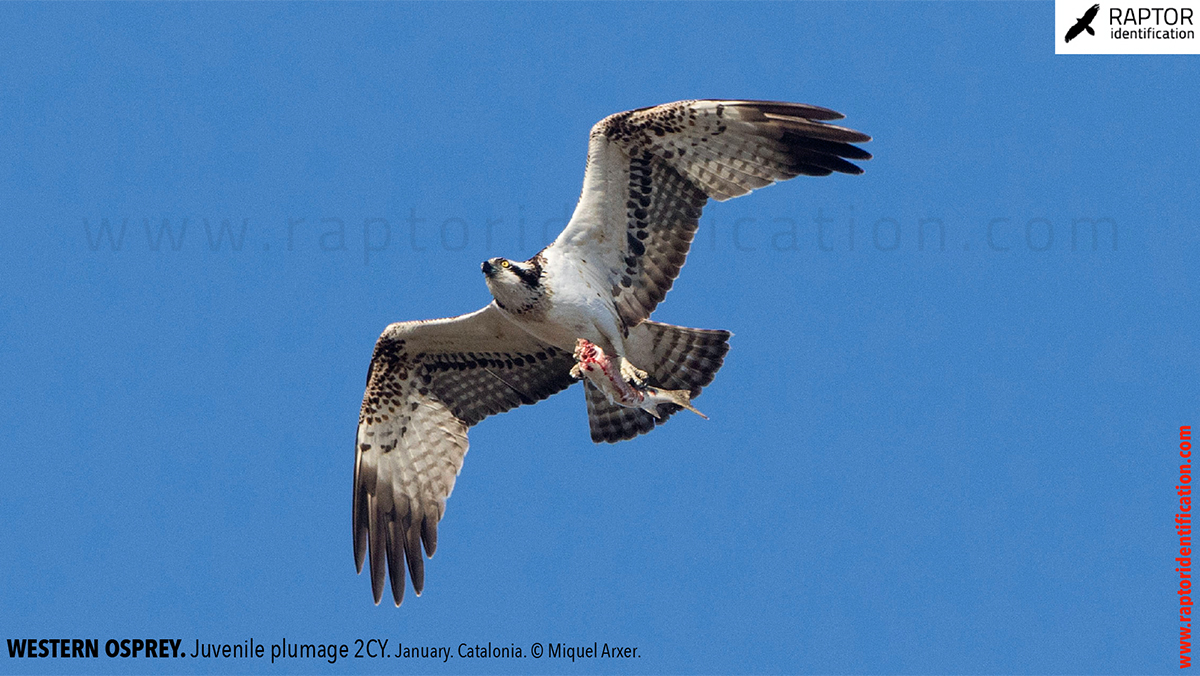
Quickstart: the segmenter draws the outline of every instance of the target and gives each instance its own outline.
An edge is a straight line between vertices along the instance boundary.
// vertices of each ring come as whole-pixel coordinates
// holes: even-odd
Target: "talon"
[[[620,371],[622,377],[630,384],[640,388],[645,386],[648,375],[646,372],[632,365],[628,360],[622,359]]]

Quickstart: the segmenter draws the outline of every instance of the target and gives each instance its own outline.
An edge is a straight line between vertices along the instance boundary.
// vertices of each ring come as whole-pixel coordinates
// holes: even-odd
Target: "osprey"
[[[405,594],[405,566],[418,596],[424,586],[424,554],[431,557],[436,549],[438,525],[468,447],[467,429],[488,416],[541,400],[564,389],[583,375],[591,438],[596,442],[615,442],[646,433],[684,407],[712,381],[728,350],[729,331],[679,327],[648,320],[680,272],[707,199],[726,200],[798,175],[861,174],[862,170],[847,160],[868,160],[872,155],[852,144],[871,140],[866,134],[827,123],[844,117],[830,109],[807,105],[767,101],[699,100],[672,103],[610,115],[592,128],[581,198],[568,225],[555,241],[526,262],[492,257],[481,267],[494,301],[478,311],[453,318],[395,323],[385,329],[374,347],[357,432],[352,515],[355,564],[359,574],[368,555],[375,604],[382,598],[386,574],[397,607]]]

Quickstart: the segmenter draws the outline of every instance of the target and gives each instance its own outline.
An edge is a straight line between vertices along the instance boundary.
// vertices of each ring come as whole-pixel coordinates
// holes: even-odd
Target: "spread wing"
[[[872,155],[852,144],[871,140],[865,134],[825,122],[843,117],[837,112],[814,106],[779,102],[702,100],[678,102],[616,114],[601,121],[592,130],[582,196],[571,221],[553,244],[560,255],[576,257],[580,264],[603,267],[599,273],[611,288],[621,318],[629,328],[648,317],[670,288],[684,262],[707,199],[726,200],[798,175],[823,176],[835,172],[858,174],[863,170],[845,159],[866,160]]]
[[[392,324],[381,334],[374,349],[358,426],[352,511],[355,564],[360,574],[368,551],[375,604],[381,601],[386,571],[396,606],[401,605],[405,587],[405,561],[417,595],[423,590],[424,570],[421,546],[430,557],[436,549],[437,527],[468,447],[467,429],[485,417],[545,398],[571,385],[572,354],[542,343],[501,316],[494,303],[476,312],[455,318]]]

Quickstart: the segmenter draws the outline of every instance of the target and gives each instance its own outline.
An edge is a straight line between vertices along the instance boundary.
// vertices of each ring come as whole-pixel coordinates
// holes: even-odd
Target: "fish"
[[[599,346],[581,338],[577,340],[574,354],[577,363],[571,368],[570,375],[577,379],[587,379],[608,397],[610,402],[623,407],[645,410],[657,419],[663,419],[657,408],[663,404],[672,404],[695,413],[707,420],[707,416],[691,405],[691,393],[687,390],[670,390],[647,385],[637,385],[624,380],[613,360]]]

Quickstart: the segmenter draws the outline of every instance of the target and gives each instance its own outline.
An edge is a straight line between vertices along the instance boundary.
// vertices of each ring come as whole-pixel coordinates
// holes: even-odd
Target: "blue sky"
[[[639,647],[637,660],[290,661],[16,660],[0,655],[0,672],[506,673],[1166,673],[1179,665],[1172,522],[1178,425],[1197,424],[1197,276],[1199,64],[1194,57],[1054,57],[1051,3],[609,4],[148,4],[0,5],[0,419],[0,634],[21,637],[180,638],[189,651],[196,641],[349,643],[369,637],[416,645],[620,644]],[[427,569],[426,593],[399,608],[372,605],[368,578],[354,574],[349,527],[354,428],[373,341],[389,322],[470,312],[490,300],[477,266],[488,256],[527,257],[555,236],[579,192],[589,126],[615,111],[692,97],[772,98],[833,107],[874,138],[865,176],[799,179],[706,209],[694,251],[656,320],[735,332],[728,362],[697,404],[712,420],[686,416],[630,443],[592,445],[580,388],[479,424]],[[1094,247],[1087,219],[1104,219]]]

